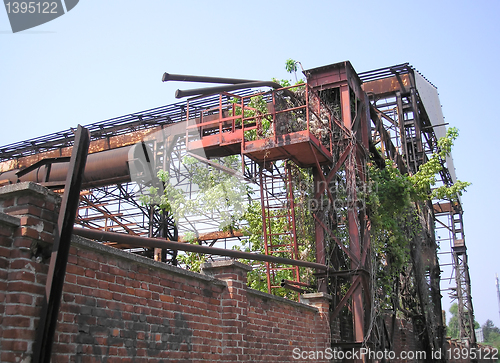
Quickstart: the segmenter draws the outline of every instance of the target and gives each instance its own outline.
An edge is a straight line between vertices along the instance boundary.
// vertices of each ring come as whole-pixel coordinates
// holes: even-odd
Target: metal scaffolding
[[[228,173],[248,189],[248,203],[259,202],[262,214],[262,254],[283,259],[264,259],[269,293],[284,287],[299,293],[314,286],[301,280],[305,264],[285,265],[278,261],[301,260],[302,240],[297,216],[305,207],[296,201],[302,191],[296,176],[303,172],[310,176],[310,199],[307,212],[314,229],[312,235],[315,260],[321,266],[314,271],[317,290],[332,295],[331,320],[340,330],[340,339],[333,342],[334,347],[373,347],[384,349],[391,347],[393,327],[374,313],[373,298],[375,289],[371,258],[370,219],[364,199],[367,193],[367,166],[370,159],[382,169],[389,158],[402,173],[414,174],[438,149],[438,139],[445,132],[444,123],[432,104],[436,97],[435,88],[407,63],[357,74],[348,61],[304,71],[307,83],[283,88],[269,82],[201,77],[204,82],[230,83],[229,86],[177,92],[194,96],[187,101],[88,125],[91,140],[76,223],[95,233],[120,232],[135,236],[161,237],[169,241],[185,241],[184,236],[193,230],[198,244],[214,245],[224,243],[224,248],[249,242],[240,230],[220,230],[222,214],[217,212],[187,213],[178,217],[171,211],[161,212],[157,202],[143,204],[140,199],[151,194],[152,186],[160,196],[168,183],[187,199],[194,199],[201,193],[185,157],[191,157],[209,169]],[[418,205],[423,234],[408,242],[411,251],[412,267],[402,284],[412,285],[416,303],[414,323],[428,349],[437,350],[443,348],[445,328],[441,312],[440,264],[437,255],[438,246],[449,243],[454,286],[452,291],[459,304],[460,338],[475,345],[472,303],[460,201],[436,200]],[[0,184],[34,181],[55,189],[64,184],[63,176],[74,139],[73,129],[0,147]],[[108,244],[173,264],[178,264],[177,250],[153,244],[142,247],[128,245],[124,239]],[[440,175],[440,184],[449,186],[456,180],[452,160],[448,158]],[[238,168],[230,168],[217,161],[228,156],[236,157]],[[199,77],[166,74],[163,80],[192,80]],[[272,86],[272,91],[234,90],[240,87]],[[168,174],[168,181],[156,178],[159,170]]]
[[[446,131],[436,90],[434,86],[407,63],[360,74],[364,89],[370,97],[373,106],[372,117],[374,124],[373,140],[380,143],[382,153],[395,162],[401,171],[415,174],[423,163],[438,151],[438,138],[445,136]],[[429,316],[427,320],[439,318],[435,328],[430,327],[430,331],[435,330],[435,349],[443,343],[445,322],[441,321],[440,286],[441,281],[442,291],[451,291],[450,296],[457,301],[459,307],[460,339],[473,346],[476,342],[473,324],[473,311],[462,215],[462,208],[458,196],[456,201],[440,200],[432,200],[432,206],[427,207],[425,214],[431,216],[434,222],[429,230],[431,232],[433,255],[437,255],[437,249],[440,248],[440,260],[444,261],[443,266],[448,265],[452,266],[450,279],[441,279],[439,261],[434,257],[435,262],[425,268],[428,278],[427,289],[430,293],[434,307],[434,317]],[[449,155],[439,175],[438,185],[451,186],[456,180],[453,161]]]

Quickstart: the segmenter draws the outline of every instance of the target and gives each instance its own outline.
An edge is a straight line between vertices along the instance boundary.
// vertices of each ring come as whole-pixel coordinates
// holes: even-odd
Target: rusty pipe
[[[285,283],[293,285],[306,287],[309,288],[315,288],[315,286],[302,282],[295,281],[284,279],[282,279],[281,282],[281,284]]]
[[[186,90],[178,89],[175,94],[175,98],[180,98],[193,96],[214,94],[218,93],[231,91],[239,89],[249,88],[264,87],[271,87],[275,89],[283,88],[282,86],[276,82],[266,81],[259,81],[255,82],[242,83],[229,85],[218,86]],[[286,93],[290,95],[294,95],[290,90],[285,90]]]
[[[162,78],[162,82],[173,81],[193,82],[208,83],[220,83],[233,84],[244,83],[259,82],[256,80],[239,79],[218,77],[198,76],[188,75],[174,74],[170,74],[165,72]]]
[[[298,287],[285,282],[281,282],[280,286],[283,288],[297,292],[300,294],[302,294],[306,291],[305,290]]]
[[[88,155],[83,178],[83,188],[96,187],[127,182],[131,181],[131,176],[130,171],[132,166],[135,173],[147,173],[147,167],[142,160],[141,156],[144,152],[143,148],[141,144],[136,144],[130,146],[107,150]],[[23,174],[21,170],[13,170],[0,174],[0,182],[15,184],[14,183],[30,181],[37,183],[52,185],[59,184],[64,185],[68,173],[69,162],[51,163],[49,162]]]
[[[330,272],[335,270],[325,265],[308,261],[294,260],[280,257],[226,249],[171,241],[163,239],[143,237],[113,232],[74,227],[72,232],[79,236],[103,242],[114,242],[136,247],[159,248],[163,249],[176,250],[199,253],[223,256],[259,261],[291,265],[296,266],[307,267]]]

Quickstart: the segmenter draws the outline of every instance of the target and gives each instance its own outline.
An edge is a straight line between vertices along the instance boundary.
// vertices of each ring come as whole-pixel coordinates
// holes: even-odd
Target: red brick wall
[[[28,362],[32,347],[35,329],[45,288],[45,279],[48,265],[43,263],[43,259],[37,246],[50,244],[53,240],[53,233],[56,225],[59,197],[37,184],[29,183],[0,188],[0,362]]]
[[[402,352],[416,352],[422,349],[421,348],[416,340],[413,323],[409,320],[401,319],[397,318],[393,320],[392,316],[386,317],[386,325],[393,334],[393,349],[396,354],[396,356],[401,357]],[[400,359],[401,363],[411,363],[419,361],[418,359]],[[394,327],[392,325],[394,321]]]
[[[70,253],[53,351],[53,362],[163,362],[168,361],[261,361],[292,362],[292,350],[297,347],[303,350],[324,350],[330,346],[330,331],[328,323],[328,296],[313,293],[306,297],[309,305],[293,302],[248,289],[246,283],[247,266],[230,260],[204,265],[203,274],[197,274],[83,239],[75,236]],[[36,184],[28,183],[0,188],[0,362],[27,363],[30,357],[44,291],[48,262],[42,253],[42,247],[52,242],[58,201],[58,197]]]

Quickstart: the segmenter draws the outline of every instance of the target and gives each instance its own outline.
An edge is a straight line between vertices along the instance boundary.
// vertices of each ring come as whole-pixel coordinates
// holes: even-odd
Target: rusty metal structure
[[[301,207],[299,195],[302,191],[298,175],[310,180],[308,219],[313,228],[312,237],[316,265],[306,265],[314,268],[315,289],[332,295],[331,323],[341,331],[332,346],[342,348],[367,347],[390,350],[397,311],[380,312],[374,302],[375,287],[371,255],[370,216],[363,199],[367,192],[368,162],[383,168],[386,160],[392,160],[402,173],[414,174],[438,148],[437,141],[446,131],[435,87],[407,63],[357,74],[348,61],[304,71],[306,83],[283,88],[276,83],[250,80],[164,74],[162,81],[176,81],[222,83],[227,85],[176,92],[177,97],[192,97],[186,101],[86,126],[90,133],[89,154],[83,180],[79,211],[74,223],[87,229],[92,236],[119,231],[134,236],[134,243],[127,243],[126,238],[108,239],[109,244],[173,264],[177,264],[177,250],[169,244],[139,244],[139,236],[161,237],[169,241],[182,241],[185,231],[195,228],[197,243],[211,246],[224,243],[224,247],[246,239],[239,230],[220,230],[218,215],[187,215],[179,219],[170,212],[160,214],[157,205],[143,205],[138,199],[152,186],[162,191],[163,185],[156,177],[158,170],[168,171],[170,183],[188,197],[199,193],[184,162],[186,154],[213,168],[232,174],[254,192],[250,200],[259,203],[262,217],[262,253],[276,258],[264,259],[268,290],[270,294],[283,286],[299,293],[314,286],[308,281],[300,281],[305,264],[286,265],[286,261],[303,259]],[[417,211],[423,232],[408,242],[412,264],[400,285],[412,287],[401,293],[401,300],[414,293],[411,317],[425,349],[430,351],[442,348],[445,340],[445,326],[441,311],[441,269],[437,251],[439,244],[444,257],[451,256],[453,287],[445,288],[459,304],[460,338],[474,346],[473,311],[462,217],[463,212],[459,200],[455,202],[440,200],[420,204]],[[72,130],[0,147],[0,184],[33,181],[57,190],[63,188],[74,138]],[[452,159],[448,157],[440,175],[442,185],[451,185],[456,179]],[[241,170],[228,169],[215,161],[228,156],[237,157]],[[271,86],[269,92],[254,89]]]
[[[37,363],[50,362],[52,346],[56,329],[58,313],[62,295],[67,263],[73,231],[75,218],[77,211],[83,175],[90,141],[89,132],[79,125],[75,137],[75,142],[69,162],[68,168],[57,226],[58,231],[53,243],[48,275],[46,281],[46,290],[41,311],[41,316],[37,329],[34,347],[33,361]]]
[[[382,152],[397,165],[401,172],[416,173],[421,165],[428,160],[430,156],[438,151],[437,140],[447,134],[436,88],[408,63],[359,74],[364,83],[363,88],[370,98],[372,106],[371,113],[374,126],[373,140],[379,140]],[[415,271],[418,276],[426,276],[426,281],[416,279],[422,305],[427,307],[423,312],[423,320],[438,322],[432,327],[428,324],[428,337],[435,350],[443,345],[444,332],[444,323],[441,317],[441,293],[440,289],[441,269],[437,255],[440,247],[440,259],[444,261],[443,265],[451,266],[450,279],[454,279],[455,285],[446,285],[442,291],[450,291],[450,297],[458,302],[459,312],[459,338],[471,346],[476,345],[471,289],[463,224],[463,213],[459,196],[456,201],[442,200],[434,200],[426,205],[421,216],[427,228],[427,241],[414,248],[425,256],[419,260],[418,254],[412,253]],[[439,176],[439,185],[451,186],[456,180],[452,157],[448,156]]]

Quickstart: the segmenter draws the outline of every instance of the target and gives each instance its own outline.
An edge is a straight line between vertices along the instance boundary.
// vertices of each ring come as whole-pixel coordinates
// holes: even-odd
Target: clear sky
[[[500,83],[498,67],[500,52],[500,0],[360,1],[183,1],[81,0],[75,8],[65,15],[41,26],[12,35],[6,12],[0,9],[0,146],[54,132],[175,102],[174,89],[193,86],[160,82],[163,72],[256,79],[286,78],[285,60],[291,58],[300,61],[306,69],[349,60],[358,72],[409,62],[438,88],[446,122],[461,130],[453,154],[458,178],[472,183],[463,199],[466,241],[468,248],[473,300],[477,321],[482,325],[489,318],[500,328],[499,310],[495,284],[495,273],[500,273],[498,226],[500,222],[499,174],[495,149],[498,145],[496,107],[499,103],[495,89]]]

